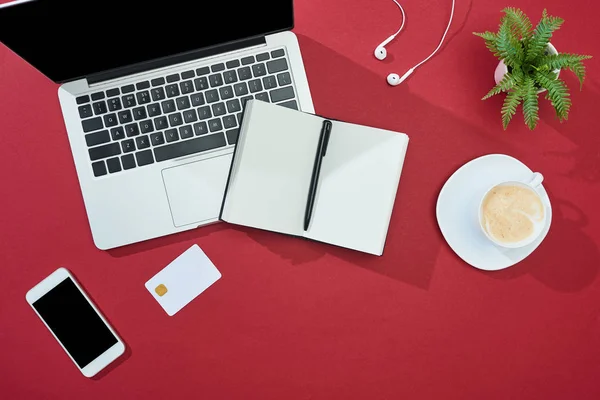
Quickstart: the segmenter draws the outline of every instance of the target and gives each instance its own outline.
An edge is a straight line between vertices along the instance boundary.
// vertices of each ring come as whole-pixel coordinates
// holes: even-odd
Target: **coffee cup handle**
[[[535,172],[532,177],[528,184],[535,189],[536,188],[538,188],[542,183],[544,179],[543,175],[541,173],[537,172]]]

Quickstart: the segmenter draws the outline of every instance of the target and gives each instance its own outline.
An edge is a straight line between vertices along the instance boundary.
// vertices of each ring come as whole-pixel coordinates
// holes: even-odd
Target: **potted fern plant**
[[[560,121],[566,120],[571,106],[569,90],[564,81],[559,78],[560,70],[567,69],[573,72],[579,80],[581,89],[585,76],[585,67],[582,62],[592,56],[563,53],[559,53],[550,42],[553,32],[560,28],[564,20],[558,17],[549,16],[544,9],[541,19],[535,28],[528,17],[518,8],[504,8],[498,33],[487,32],[473,34],[484,39],[486,46],[500,61],[495,73],[496,86],[483,97],[484,100],[501,93],[507,93],[501,112],[503,126],[505,130],[516,113],[518,106],[522,103],[524,119],[527,126],[532,130],[537,126],[539,119],[539,106],[538,95],[545,92],[545,96],[552,104]]]

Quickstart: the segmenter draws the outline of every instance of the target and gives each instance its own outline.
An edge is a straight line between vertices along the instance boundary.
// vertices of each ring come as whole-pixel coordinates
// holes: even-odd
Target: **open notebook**
[[[221,212],[221,219],[227,222],[311,239],[376,255],[382,254],[408,143],[408,136],[404,134],[332,120],[260,101],[251,100],[247,103],[234,156]],[[316,187],[312,209],[306,231],[307,203],[311,202],[311,187]],[[320,172],[315,168],[320,156]]]

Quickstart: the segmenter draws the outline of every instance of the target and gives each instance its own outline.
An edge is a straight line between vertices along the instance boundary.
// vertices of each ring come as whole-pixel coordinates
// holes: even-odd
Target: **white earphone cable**
[[[402,23],[400,27],[397,32],[393,35],[394,37],[398,35],[401,32],[405,25],[406,19],[406,15],[404,10],[402,6],[397,0],[393,0],[399,8],[401,10],[402,16]]]
[[[412,68],[413,71],[428,61],[439,51],[443,44],[450,28],[452,23],[455,9],[455,0],[452,0],[452,7],[450,17],[448,24],[439,44],[435,50],[425,59],[416,65]],[[394,1],[398,4],[396,0],[392,0]]]

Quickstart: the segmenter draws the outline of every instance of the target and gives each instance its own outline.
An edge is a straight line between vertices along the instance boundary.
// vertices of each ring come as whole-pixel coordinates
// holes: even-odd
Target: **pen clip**
[[[323,143],[321,157],[324,157],[326,154],[332,128],[332,122],[329,120],[324,120],[322,129],[323,133]]]

